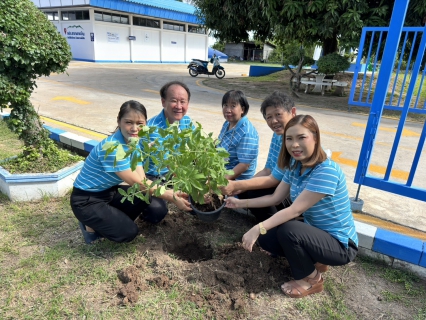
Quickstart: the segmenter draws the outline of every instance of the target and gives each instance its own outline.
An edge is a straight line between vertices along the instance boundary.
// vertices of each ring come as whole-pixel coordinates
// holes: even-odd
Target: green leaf
[[[119,160],[121,160],[125,158],[126,154],[126,152],[125,152],[123,147],[120,143],[117,147],[116,155],[116,159]]]

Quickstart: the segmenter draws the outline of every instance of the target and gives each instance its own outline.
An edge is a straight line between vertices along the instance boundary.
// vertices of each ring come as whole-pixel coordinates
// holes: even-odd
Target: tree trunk
[[[323,53],[322,55],[324,56],[331,53],[337,52],[338,48],[337,36],[333,38],[329,38],[323,39],[322,44],[323,42]]]

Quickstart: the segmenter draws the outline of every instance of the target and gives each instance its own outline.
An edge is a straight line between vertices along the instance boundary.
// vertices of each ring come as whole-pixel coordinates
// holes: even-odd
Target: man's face
[[[179,85],[173,85],[168,88],[166,94],[166,98],[161,100],[164,109],[165,115],[168,120],[170,124],[176,121],[180,121],[184,117],[187,112],[189,105],[188,93],[184,88]]]
[[[296,114],[296,109],[297,108],[293,107],[290,112],[281,107],[277,107],[271,106],[272,107],[267,107],[265,113],[265,119],[269,127],[278,135],[283,135],[284,133],[284,129],[288,121],[293,118]]]

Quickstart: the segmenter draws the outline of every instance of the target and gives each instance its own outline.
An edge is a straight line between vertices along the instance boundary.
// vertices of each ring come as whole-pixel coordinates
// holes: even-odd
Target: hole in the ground
[[[213,258],[213,250],[208,246],[195,242],[184,243],[168,250],[169,253],[175,256],[179,259],[187,261],[191,263],[196,262],[209,260]]]

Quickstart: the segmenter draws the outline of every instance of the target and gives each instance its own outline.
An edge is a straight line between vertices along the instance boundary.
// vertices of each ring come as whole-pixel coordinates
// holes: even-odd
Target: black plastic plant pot
[[[226,204],[225,200],[220,207],[213,211],[207,212],[201,211],[194,206],[193,203],[192,199],[193,198],[189,197],[189,200],[191,207],[196,214],[199,219],[206,222],[212,222],[218,219],[220,215],[221,211],[222,211]]]

